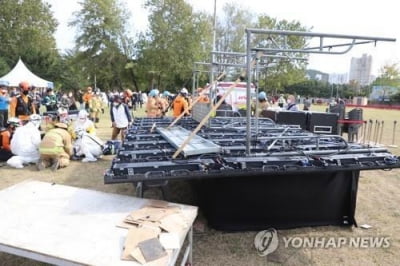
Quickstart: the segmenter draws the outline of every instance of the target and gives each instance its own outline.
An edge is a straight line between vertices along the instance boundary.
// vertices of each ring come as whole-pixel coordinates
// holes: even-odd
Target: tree
[[[372,86],[381,86],[383,91],[382,100],[384,100],[387,98],[392,98],[389,100],[392,100],[397,101],[399,92],[397,93],[389,94],[393,92],[393,88],[398,88],[396,89],[400,90],[400,71],[397,63],[390,65],[384,65],[380,70],[380,74],[377,79],[373,82]]]
[[[268,91],[273,94],[277,94],[277,92],[283,92],[285,87],[288,87],[289,85],[304,81],[306,76],[306,64],[308,56],[306,54],[294,53],[289,54],[285,53],[284,55],[287,55],[287,59],[275,59],[267,57],[267,61],[276,64],[273,67],[265,69],[263,72],[265,78],[262,83],[261,81],[259,86],[264,87],[264,91]],[[306,47],[307,41],[305,37],[299,36],[290,36],[286,39],[278,35],[273,35],[273,41],[269,40],[269,36],[265,35],[257,35],[254,41],[253,46],[265,48],[272,48],[276,49],[279,44],[281,47],[284,42],[287,49],[300,49]],[[264,14],[259,16],[255,28],[294,31],[310,31],[307,27],[303,26],[297,21],[291,21],[283,20],[279,21]],[[305,60],[292,59],[290,58],[302,58]]]
[[[280,21],[265,14],[258,15],[233,4],[226,4],[223,9],[224,13],[219,21],[217,27],[217,33],[216,50],[224,52],[237,52],[242,53],[246,52],[246,37],[245,28],[251,28],[269,29],[280,30],[304,31],[309,30],[296,21],[290,21],[282,20]],[[264,64],[274,63],[274,67],[260,72],[258,85],[265,91],[275,94],[278,92],[283,92],[286,86],[303,81],[305,77],[306,60],[302,61],[278,60],[263,57],[261,61],[260,65]],[[284,40],[278,36],[274,37],[276,43],[272,43],[268,35],[257,34],[252,36],[251,47],[270,48],[276,48],[275,44]],[[292,36],[286,42],[288,48],[296,49],[301,48],[306,46],[306,38],[299,36],[296,37]],[[244,57],[236,58],[221,55],[216,57],[217,62],[237,64],[245,64]],[[236,78],[242,69],[232,68],[223,69],[229,73],[228,78]],[[292,57],[300,57],[307,58],[304,54],[291,54]],[[222,67],[219,71],[223,71]]]
[[[162,84],[157,85],[162,89],[174,90],[178,87],[189,86],[194,62],[205,59],[209,54],[211,47],[210,41],[211,37],[211,20],[206,14],[193,12],[192,7],[183,0],[148,0],[145,5],[149,12],[149,31],[142,35],[138,44],[139,53],[138,58],[138,64],[141,68],[140,73],[142,77],[147,77],[148,82],[143,82],[150,88],[155,73]]]
[[[20,58],[29,66],[31,70],[38,75],[48,79],[53,80],[58,74],[53,72],[53,67],[58,64],[60,58],[56,49],[56,43],[53,35],[55,32],[57,24],[50,9],[50,5],[40,0],[1,0],[0,25],[0,38],[1,42],[0,49],[0,54],[8,67],[3,66],[0,71],[6,71],[14,66]]]
[[[396,87],[400,88],[400,70],[397,63],[390,65],[384,65],[380,70],[380,74],[373,83],[373,85],[377,86],[381,85],[380,86],[384,85],[385,86]]]
[[[88,75],[88,83],[91,84],[96,80],[99,87],[107,89],[115,87],[121,88],[130,82],[124,79],[125,66],[133,55],[133,50],[132,43],[127,30],[127,19],[129,15],[126,11],[125,7],[119,0],[85,0],[81,3],[82,9],[74,14],[76,18],[68,25],[76,27],[78,33],[75,50],[76,56],[76,62]]]

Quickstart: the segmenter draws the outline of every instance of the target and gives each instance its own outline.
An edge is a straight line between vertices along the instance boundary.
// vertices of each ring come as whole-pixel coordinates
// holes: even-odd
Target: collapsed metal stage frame
[[[215,117],[211,118],[210,107],[204,109],[201,116],[185,117],[181,119],[165,118],[136,118],[127,133],[121,148],[104,175],[105,184],[122,183],[132,183],[137,185],[138,196],[143,196],[142,184],[166,185],[171,180],[189,180],[195,185],[199,195],[200,203],[211,226],[225,230],[257,230],[272,226],[276,228],[289,228],[301,226],[326,225],[355,225],[355,209],[359,172],[366,170],[389,170],[400,167],[399,157],[393,155],[385,148],[348,142],[338,135],[325,135],[312,133],[297,126],[278,124],[267,118],[251,117],[251,71],[258,70],[257,62],[262,56],[295,57],[297,53],[309,53],[338,54],[348,52],[354,45],[382,41],[394,41],[396,39],[339,35],[247,29],[246,71],[241,76],[238,82],[247,76],[247,104],[246,117]],[[300,49],[290,49],[285,43],[290,35],[321,39],[319,46]],[[273,47],[251,47],[251,34],[265,34]],[[352,39],[350,43],[324,45],[323,38]],[[227,90],[224,96],[211,109],[215,110],[231,90]],[[327,126],[318,123],[316,118],[312,126]],[[332,50],[347,46],[346,50],[339,51]],[[276,35],[280,35],[279,41],[271,38]],[[278,48],[280,40],[283,46]]]
[[[178,122],[178,126],[168,129],[162,127],[172,123],[171,119],[136,118],[128,133],[120,151],[105,174],[105,183],[117,183],[170,180],[179,179],[214,178],[232,176],[246,176],[254,174],[275,175],[290,173],[301,173],[358,170],[391,169],[400,167],[400,160],[391,154],[387,149],[354,143],[349,143],[340,136],[334,135],[318,135],[299,128],[285,125],[278,125],[269,119],[259,119],[258,131],[251,130],[251,156],[246,156],[246,123],[245,118],[215,118],[211,119],[209,126],[201,129],[193,146],[187,145],[188,149],[175,159],[171,158],[176,149],[176,139],[186,139],[189,131],[199,123],[191,118],[185,118]],[[159,128],[155,131],[150,132],[155,122]],[[253,118],[252,123],[257,122]]]

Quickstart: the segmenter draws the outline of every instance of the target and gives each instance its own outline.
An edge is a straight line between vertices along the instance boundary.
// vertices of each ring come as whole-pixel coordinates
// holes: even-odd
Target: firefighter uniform
[[[40,144],[39,148],[40,156],[40,160],[38,164],[38,170],[41,170],[47,167],[51,166],[53,170],[57,170],[59,168],[67,167],[70,162],[70,156],[72,153],[72,143],[71,136],[67,130],[68,128],[66,124],[62,123],[56,123],[55,126],[57,127],[47,132]]]

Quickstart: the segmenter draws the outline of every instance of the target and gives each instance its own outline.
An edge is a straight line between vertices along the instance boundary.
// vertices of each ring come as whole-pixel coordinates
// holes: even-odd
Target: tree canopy
[[[41,0],[1,0],[0,25],[0,38],[1,42],[0,49],[0,75],[4,74],[12,68],[20,58],[28,65],[33,72],[45,78],[53,80],[54,76],[54,70],[57,66],[59,62],[59,57],[56,48],[56,42],[54,36],[55,31],[58,23],[53,16],[49,5]]]

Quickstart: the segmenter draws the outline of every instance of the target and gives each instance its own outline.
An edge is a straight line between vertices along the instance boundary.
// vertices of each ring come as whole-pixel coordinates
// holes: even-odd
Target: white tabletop
[[[128,231],[115,226],[120,222],[132,211],[143,207],[149,200],[101,192],[67,186],[36,181],[26,181],[0,191],[0,251],[6,252],[54,264],[71,265],[77,264],[100,265],[141,265],[131,261],[121,261],[121,257],[123,245]],[[179,205],[182,209],[186,220],[191,226],[197,214],[197,207],[185,205]],[[190,227],[180,235],[182,243]],[[171,260],[169,264],[175,264]]]

